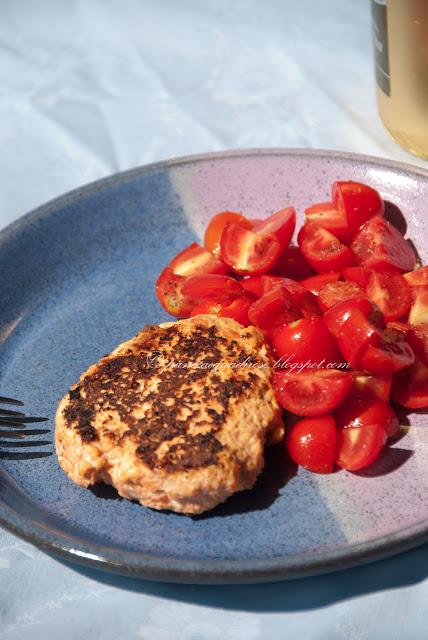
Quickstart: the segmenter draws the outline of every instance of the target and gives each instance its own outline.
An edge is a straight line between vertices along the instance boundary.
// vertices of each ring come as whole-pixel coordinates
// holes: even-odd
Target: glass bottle
[[[403,147],[412,153],[424,158],[428,158],[428,0],[371,0],[378,108],[382,121],[392,137]]]

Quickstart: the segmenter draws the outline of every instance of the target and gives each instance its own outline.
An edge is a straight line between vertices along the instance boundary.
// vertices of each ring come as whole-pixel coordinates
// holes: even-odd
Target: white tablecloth
[[[0,8],[0,228],[28,210],[72,188],[123,169],[176,156],[223,149],[273,146],[330,148],[387,157],[426,166],[396,146],[381,125],[375,105],[369,4],[360,0],[180,0],[26,0],[2,0]],[[251,640],[293,638],[301,640],[426,639],[427,568],[427,547],[382,562],[350,571],[289,583],[240,587],[197,587],[165,585],[107,576],[60,563],[0,529],[0,640],[99,638],[142,638],[146,640]]]

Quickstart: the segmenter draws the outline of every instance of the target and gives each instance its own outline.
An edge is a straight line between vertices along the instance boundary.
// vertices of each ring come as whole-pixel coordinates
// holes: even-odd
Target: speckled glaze
[[[145,324],[168,320],[155,298],[154,281],[160,270],[178,250],[199,237],[212,213],[225,209],[237,210],[258,218],[293,203],[302,221],[304,207],[312,202],[328,200],[331,181],[351,178],[368,182],[402,210],[408,224],[407,235],[415,241],[423,260],[428,256],[426,210],[428,199],[428,172],[408,166],[367,157],[318,151],[282,150],[258,150],[184,158],[123,173],[72,192],[32,212],[0,234],[0,266],[2,298],[0,313],[0,393],[20,398],[31,413],[48,416],[51,431],[57,402],[82,371],[120,342],[134,335]],[[119,498],[112,489],[81,490],[65,477],[54,456],[14,459],[10,443],[0,442],[0,523],[35,544],[68,559],[99,568],[159,580],[202,583],[246,582],[290,578],[338,569],[375,559],[413,546],[428,539],[428,427],[425,415],[401,416],[412,425],[408,433],[385,453],[375,467],[360,475],[343,472],[323,477],[284,467],[280,451],[272,451],[264,476],[253,491],[239,494],[206,515],[193,518],[151,510]],[[36,443],[30,452],[42,451]],[[390,215],[397,213],[392,206],[387,208]]]

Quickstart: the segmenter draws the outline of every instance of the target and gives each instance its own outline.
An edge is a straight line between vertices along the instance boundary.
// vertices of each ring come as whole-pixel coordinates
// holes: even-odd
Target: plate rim
[[[219,160],[227,158],[254,156],[285,155],[294,155],[304,157],[312,157],[341,159],[347,161],[353,160],[377,165],[420,175],[421,177],[428,178],[428,169],[410,163],[359,153],[314,148],[284,147],[256,147],[252,148],[236,149],[179,156],[126,169],[89,182],[65,192],[24,213],[0,230],[0,247],[11,236],[37,220],[45,218],[58,207],[70,203],[84,195],[89,194],[120,182],[131,179],[136,176],[150,174],[162,169],[211,160]]]
[[[264,582],[304,577],[337,571],[384,558],[418,546],[428,540],[428,519],[390,534],[336,550],[320,551],[289,556],[280,556],[269,559],[247,560],[181,559],[145,555],[137,552],[120,550],[104,545],[94,544],[86,545],[77,540],[74,544],[71,536],[61,534],[60,530],[45,529],[12,509],[0,499],[0,525],[12,533],[47,552],[84,566],[124,575],[165,582],[200,584],[223,584]],[[388,169],[415,174],[428,180],[428,169],[404,162],[356,153],[331,150],[281,147],[230,150],[188,155],[140,166],[116,173],[83,185],[52,199],[15,220],[0,231],[0,251],[6,242],[36,221],[47,217],[61,207],[82,197],[136,177],[183,165],[227,158],[273,156],[293,156],[330,159],[366,163]]]

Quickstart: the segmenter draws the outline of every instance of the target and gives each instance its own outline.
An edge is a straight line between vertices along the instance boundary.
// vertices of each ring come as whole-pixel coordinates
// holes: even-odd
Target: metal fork
[[[25,452],[12,452],[3,450],[6,448],[27,448],[39,446],[45,446],[52,443],[48,440],[30,440],[22,441],[30,436],[40,436],[49,433],[49,429],[33,428],[28,430],[27,425],[29,424],[46,422],[48,419],[44,417],[27,416],[23,412],[13,409],[0,407],[0,443],[0,458],[17,459],[27,459],[52,455],[52,452],[41,451]],[[18,400],[0,395],[0,405],[10,405],[20,407],[25,403]]]

